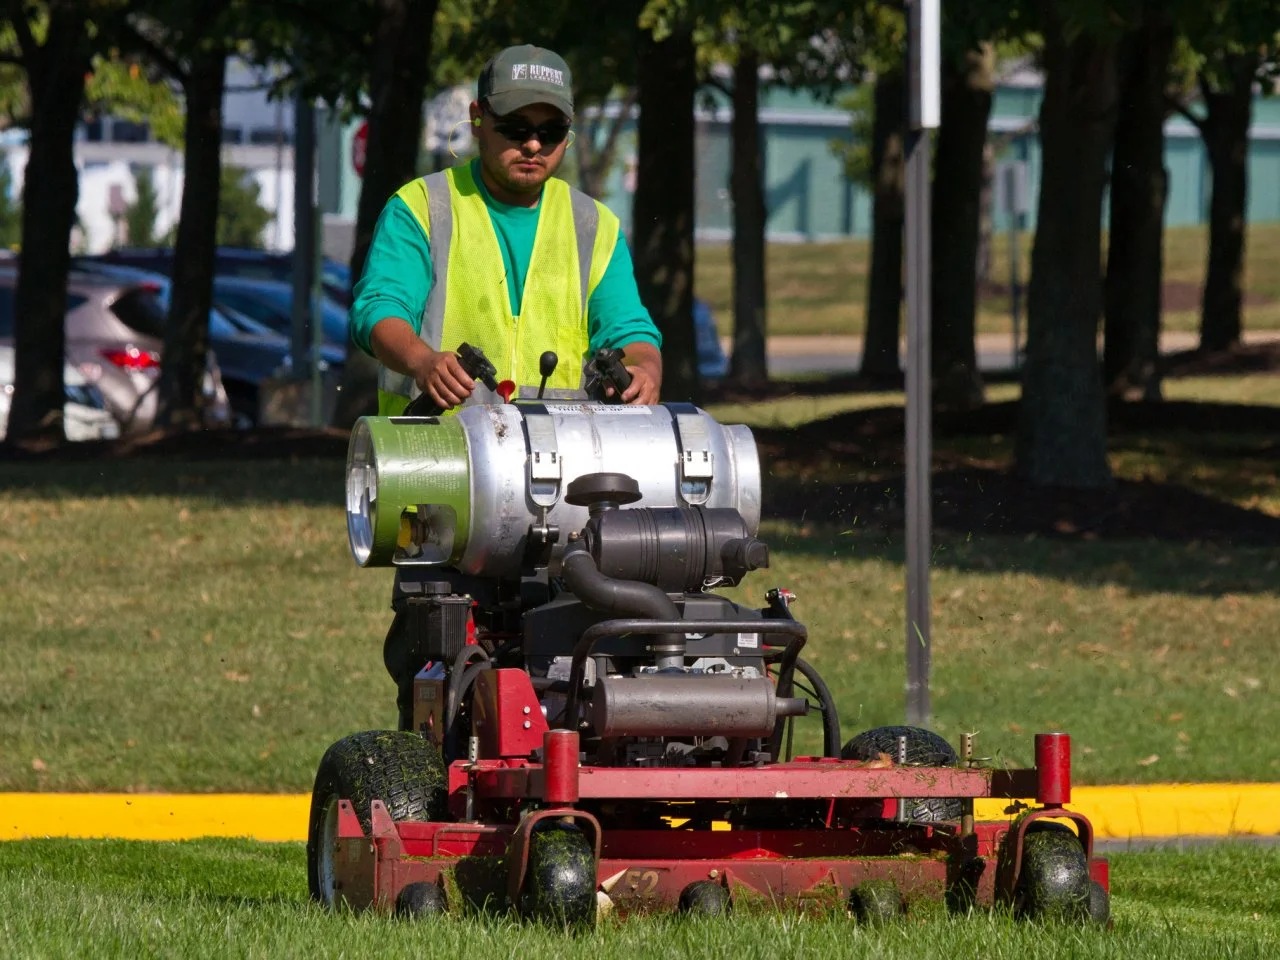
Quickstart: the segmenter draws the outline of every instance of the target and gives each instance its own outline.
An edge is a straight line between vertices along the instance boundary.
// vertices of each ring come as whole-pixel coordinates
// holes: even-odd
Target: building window
[[[250,131],[249,142],[258,145],[276,145],[278,137],[280,142],[287,145],[292,143],[292,132],[286,129],[279,130],[275,127],[255,127]]]
[[[145,143],[151,139],[149,125],[144,122],[136,122],[118,119],[114,119],[111,125],[110,137],[112,142],[121,143]]]

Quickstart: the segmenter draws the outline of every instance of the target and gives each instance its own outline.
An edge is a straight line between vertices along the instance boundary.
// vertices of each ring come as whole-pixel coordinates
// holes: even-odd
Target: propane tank
[[[346,498],[349,543],[355,560],[361,566],[418,565],[452,567],[470,575],[513,577],[533,564],[557,571],[569,533],[580,530],[588,519],[588,507],[566,503],[568,484],[583,474],[621,472],[638,481],[641,507],[721,507],[737,509],[751,534],[758,531],[760,515],[760,470],[754,437],[745,425],[722,425],[704,411],[688,404],[644,406],[548,401],[466,407],[448,417],[362,417],[352,429],[347,461]]]

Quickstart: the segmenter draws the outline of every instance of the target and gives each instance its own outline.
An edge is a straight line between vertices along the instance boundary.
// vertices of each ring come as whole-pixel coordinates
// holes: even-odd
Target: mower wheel
[[[678,909],[681,914],[699,916],[722,916],[731,912],[732,904],[728,890],[721,884],[713,880],[701,880],[690,883],[682,890],[679,900]]]
[[[309,891],[312,898],[326,906],[335,906],[335,858],[338,824],[338,801],[349,799],[365,833],[371,830],[371,802],[380,799],[393,821],[425,821],[446,819],[447,774],[438,748],[416,732],[404,731],[368,731],[351,735],[333,744],[325,753],[319,765],[312,796],[307,846]]]
[[[892,921],[903,915],[906,909],[901,893],[898,888],[892,881],[882,879],[864,881],[853,888],[849,897],[849,910],[860,923],[874,924]]]
[[[1070,922],[1080,922],[1092,916],[1094,893],[1084,849],[1074,831],[1064,825],[1050,822],[1034,822],[1028,826],[1023,842],[1022,862],[1017,882],[1016,906],[1018,914],[1027,919],[1052,919]],[[1105,912],[1109,918],[1109,903]]]
[[[519,911],[525,918],[559,927],[580,927],[593,925],[597,912],[597,866],[592,846],[582,832],[573,824],[558,823],[535,830],[530,839],[527,868],[519,902]]]
[[[404,886],[396,898],[395,911],[398,916],[411,919],[447,913],[447,899],[444,889],[434,883],[416,882]]]
[[[847,742],[841,752],[841,759],[866,761],[875,760],[882,754],[897,757],[899,737],[906,737],[906,761],[909,766],[956,766],[959,756],[946,740],[932,731],[912,726],[884,726],[865,731]],[[907,819],[916,822],[935,822],[960,819],[964,809],[963,801],[955,798],[919,798],[899,801],[906,805]]]

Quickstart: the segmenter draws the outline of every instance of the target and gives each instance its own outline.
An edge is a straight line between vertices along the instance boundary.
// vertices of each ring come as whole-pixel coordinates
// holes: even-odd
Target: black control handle
[[[459,347],[457,353],[461,367],[472,380],[482,382],[490,391],[497,392],[498,386],[496,368],[487,358],[481,349],[474,347],[467,343],[462,343]],[[410,401],[403,412],[404,416],[438,416],[445,411],[424,392]]]
[[[602,348],[597,350],[588,362],[586,389],[588,395],[594,399],[607,403],[622,404],[622,393],[631,385],[632,377],[623,362],[624,352],[619,349]],[[614,391],[611,396],[605,392],[610,386]]]

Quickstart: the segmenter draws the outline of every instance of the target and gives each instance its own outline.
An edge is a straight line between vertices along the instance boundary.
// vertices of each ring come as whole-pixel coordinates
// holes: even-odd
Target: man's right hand
[[[465,372],[456,353],[444,351],[429,351],[415,359],[411,373],[419,389],[444,410],[450,409],[464,402],[473,392],[475,384],[471,377]]]
[[[431,350],[406,320],[392,317],[380,320],[371,331],[371,344],[375,357],[393,371],[412,377],[421,391],[444,411],[458,405],[470,396],[476,384],[463,369],[456,353]]]

